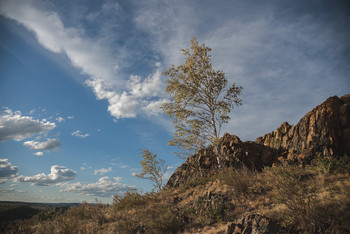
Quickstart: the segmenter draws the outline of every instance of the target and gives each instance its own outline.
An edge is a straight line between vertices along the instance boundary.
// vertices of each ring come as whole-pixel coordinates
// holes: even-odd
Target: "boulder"
[[[226,229],[225,234],[234,234],[238,233],[243,234],[258,234],[279,233],[279,229],[278,225],[269,218],[262,215],[256,214],[248,214],[232,222],[228,222]]]
[[[214,153],[213,147],[202,150],[191,156],[178,168],[174,172],[168,181],[166,187],[176,187],[188,181],[207,175],[214,172],[222,167],[226,168],[229,167],[233,167],[238,168],[243,166],[252,169],[260,170],[265,166],[270,166],[277,161],[277,150],[254,142],[242,142],[237,136],[226,133],[221,139],[218,149],[219,154]],[[220,163],[220,168],[218,164],[217,155],[218,155]]]

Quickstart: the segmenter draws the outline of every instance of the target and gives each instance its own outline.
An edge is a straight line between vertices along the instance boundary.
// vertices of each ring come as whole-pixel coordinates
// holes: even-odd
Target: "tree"
[[[162,109],[172,119],[175,126],[175,132],[173,138],[169,141],[169,145],[177,146],[179,150],[178,155],[183,158],[205,147],[209,143],[216,145],[220,135],[220,131],[223,124],[228,122],[230,118],[228,115],[233,108],[242,104],[238,97],[241,93],[243,87],[237,86],[233,83],[231,87],[226,88],[228,82],[223,71],[216,71],[212,68],[210,51],[212,50],[204,45],[206,44],[199,45],[195,38],[192,38],[190,49],[185,49],[181,50],[186,58],[185,63],[177,67],[173,65],[166,71],[163,74],[168,77],[166,91],[170,97],[170,102],[163,104]],[[219,166],[220,166],[219,158],[217,157]]]
[[[153,181],[155,189],[159,191],[163,188],[163,177],[168,167],[164,165],[165,161],[161,159],[157,158],[157,154],[150,153],[148,149],[145,149],[141,152],[143,153],[142,158],[143,156],[143,160],[140,161],[140,165],[142,166],[142,172],[140,173],[135,173],[134,176],[144,179],[147,179]]]

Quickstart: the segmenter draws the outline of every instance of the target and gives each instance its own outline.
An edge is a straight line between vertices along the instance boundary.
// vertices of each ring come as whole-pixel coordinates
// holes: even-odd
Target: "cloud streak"
[[[348,15],[340,0],[339,5],[325,2],[318,4],[303,1],[283,2],[267,1],[257,4],[253,1],[223,1],[218,4],[208,1],[189,1],[181,0],[176,3],[169,1],[131,1],[132,9],[126,20],[119,16],[124,15],[123,4],[102,4],[84,18],[98,28],[98,34],[89,38],[82,23],[75,27],[64,25],[64,16],[27,1],[9,0],[0,2],[0,14],[19,23],[35,34],[38,41],[42,46],[53,53],[66,55],[73,66],[79,69],[87,78],[84,83],[92,89],[98,100],[107,100],[109,113],[117,120],[123,118],[134,118],[141,114],[159,117],[159,106],[166,100],[161,72],[172,64],[179,65],[184,61],[179,49],[188,48],[190,39],[196,35],[199,42],[203,42],[213,50],[213,67],[225,72],[230,83],[235,82],[245,88],[242,95],[243,106],[231,115],[233,120],[226,126],[225,131],[238,134],[245,139],[252,139],[274,129],[276,122],[281,123],[286,120],[294,124],[307,111],[331,95],[342,95],[348,92],[350,85],[348,77],[349,69],[349,56],[344,52],[350,49],[350,34],[346,27],[350,22],[344,15]],[[137,73],[144,67],[148,68],[141,76]],[[115,17],[122,23],[115,23]],[[74,21],[68,25],[76,25]],[[122,39],[123,43],[116,43]]]
[[[160,72],[158,71],[153,75],[141,82],[141,77],[137,76],[130,77],[137,77],[137,83],[133,80],[135,85],[131,91],[126,90],[127,82],[127,78],[123,78],[121,73],[117,73],[119,66],[116,61],[117,59],[112,56],[108,47],[103,45],[104,40],[94,40],[86,36],[83,30],[65,26],[57,13],[51,11],[47,11],[28,1],[13,0],[9,1],[2,1],[0,5],[1,10],[0,13],[6,17],[15,20],[24,26],[30,31],[34,33],[38,41],[43,47],[52,52],[58,54],[65,54],[69,59],[72,65],[89,77],[85,82],[94,92],[98,100],[106,99],[109,103],[108,110],[112,116],[117,119],[124,118],[135,118],[139,112],[139,106],[148,105],[151,101],[143,99],[148,96],[155,97],[159,92]],[[125,55],[120,51],[118,61],[124,61]],[[105,4],[102,11],[106,11]],[[95,15],[97,18],[100,13]],[[112,8],[116,8],[115,4]]]

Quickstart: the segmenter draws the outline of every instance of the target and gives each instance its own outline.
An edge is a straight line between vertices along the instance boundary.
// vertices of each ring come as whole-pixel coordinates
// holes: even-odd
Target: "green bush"
[[[350,171],[350,165],[344,158],[340,157],[326,157],[322,155],[320,154],[322,153],[317,153],[315,158],[312,162],[312,166],[318,170],[322,173],[326,174],[343,173],[349,173]]]
[[[257,173],[245,167],[241,167],[243,168],[229,168],[224,171],[220,174],[219,178],[223,183],[232,187],[231,192],[231,194],[236,201],[237,202],[241,203],[245,200],[250,196],[251,196],[254,191],[254,185],[256,181],[256,177]]]
[[[227,207],[227,199],[221,196],[215,196],[211,197],[203,196],[205,197],[201,197],[193,203],[191,208],[190,210],[192,213],[193,217],[195,217],[194,219],[202,225],[209,225],[215,223],[224,221],[226,216]]]
[[[135,190],[130,190],[125,193],[124,196],[114,195],[113,200],[113,205],[112,209],[115,211],[127,210],[128,209],[139,208],[145,206],[146,200],[147,200],[147,196],[146,195],[142,195]]]

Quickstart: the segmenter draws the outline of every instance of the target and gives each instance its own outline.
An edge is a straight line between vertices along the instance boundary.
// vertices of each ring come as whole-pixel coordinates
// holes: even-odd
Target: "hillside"
[[[77,203],[34,203],[28,202],[6,201],[0,201],[0,231],[5,226],[10,223],[16,220],[21,220],[28,219],[47,210],[56,210],[63,209],[61,210],[80,205]]]
[[[350,233],[350,166],[349,162],[350,150],[350,94],[340,98],[331,97],[308,113],[294,127],[285,122],[275,131],[258,138],[253,142],[243,142],[236,136],[226,133],[221,140],[219,154],[223,167],[219,169],[212,146],[189,157],[174,173],[163,190],[159,192],[141,194],[136,191],[129,191],[123,197],[115,196],[112,205],[97,204],[93,206],[85,203],[65,211],[38,214],[27,220],[17,222],[4,229],[3,233]]]

